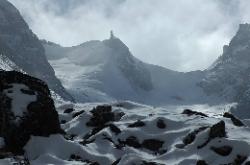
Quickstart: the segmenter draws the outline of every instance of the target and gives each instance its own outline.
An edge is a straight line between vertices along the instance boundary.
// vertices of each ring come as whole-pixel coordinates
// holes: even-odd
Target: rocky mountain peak
[[[39,78],[47,82],[52,90],[53,90],[64,98],[66,99],[73,100],[73,98],[67,93],[59,80],[55,77],[55,73],[53,69],[48,62],[45,53],[43,46],[36,35],[32,31],[19,12],[12,4],[5,0],[0,0],[0,54],[3,54],[19,68],[23,70],[26,73],[37,78]]]
[[[128,78],[131,84],[133,84],[141,89],[148,91],[152,90],[153,88],[151,76],[148,70],[145,66],[144,63],[135,58],[132,54],[127,46],[117,37],[115,37],[113,31],[111,31],[111,34],[110,39],[104,40],[103,42],[106,46],[110,48],[119,68],[124,75]]]
[[[128,47],[117,37],[114,34],[112,30],[111,33],[111,34],[109,39],[103,41],[104,44],[108,47],[115,51],[119,52],[120,55],[120,53],[123,54],[131,54]]]
[[[240,23],[239,28],[235,36],[233,37],[228,46],[226,45],[224,46],[223,51],[223,55],[227,56],[247,56],[248,53],[249,55],[250,49],[250,24],[241,24]]]
[[[206,78],[202,82],[203,89],[205,89],[206,93],[212,94],[211,93],[219,95],[224,97],[228,100],[233,101],[237,101],[238,99],[239,91],[245,91],[247,85],[243,82],[246,82],[246,78],[249,74],[250,58],[250,24],[241,24],[236,34],[232,39],[229,44],[223,47],[223,53],[207,71],[206,74]]]

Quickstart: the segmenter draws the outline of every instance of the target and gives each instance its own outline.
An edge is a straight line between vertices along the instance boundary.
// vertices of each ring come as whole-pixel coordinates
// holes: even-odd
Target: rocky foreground
[[[228,112],[214,115],[187,109],[180,111],[175,111],[170,108],[155,108],[130,102],[109,103],[105,105],[96,103],[86,104],[75,104],[67,103],[57,100],[57,109],[55,107],[47,85],[40,80],[31,77],[18,72],[9,72],[1,71],[0,74],[0,105],[0,119],[1,127],[0,132],[1,140],[0,159],[0,164],[57,164],[120,165],[157,165],[174,164],[187,165],[191,164],[208,165],[216,165],[220,164],[233,165],[250,164],[250,138],[249,120],[242,121]]]

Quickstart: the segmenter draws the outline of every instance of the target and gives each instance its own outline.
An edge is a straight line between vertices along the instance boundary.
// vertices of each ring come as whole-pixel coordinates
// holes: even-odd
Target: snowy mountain
[[[164,165],[171,164],[188,165],[199,164],[206,165],[231,164],[240,165],[244,163],[246,165],[250,163],[249,129],[250,123],[249,119],[241,121],[229,113],[223,113],[229,110],[232,105],[220,105],[211,107],[206,105],[154,107],[126,101],[116,102],[109,104],[94,103],[78,104],[74,104],[61,100],[52,100],[49,88],[43,81],[21,73],[12,71],[0,71],[0,113],[1,119],[0,142],[0,164],[9,165],[13,164],[36,165],[54,164],[67,165],[141,165]],[[58,103],[55,110],[54,101]]]
[[[69,47],[63,47],[55,43],[44,41],[39,41],[29,28],[15,8],[5,0],[0,0],[0,160],[0,164],[7,165],[15,164],[34,165],[54,164],[63,165],[181,165],[250,165],[250,112],[250,24],[242,24],[229,45],[224,47],[224,52],[210,68],[204,71],[197,71],[185,73],[173,71],[165,68],[145,63],[134,57],[127,46],[112,33],[109,39],[102,41],[89,41],[77,46]],[[64,99],[71,99],[71,95],[75,98],[78,103],[73,103]],[[60,79],[70,95],[65,90],[56,76]]]
[[[61,83],[56,77],[53,69],[48,62],[44,53],[44,49],[38,38],[36,36],[29,28],[28,26],[21,16],[17,9],[11,4],[5,0],[0,0],[0,46],[1,62],[3,58],[4,59],[10,62],[12,66],[15,65],[14,69],[19,68],[25,72],[31,75],[39,78],[46,81],[49,85],[51,89],[62,96],[63,98],[72,100],[72,98],[65,90]]]
[[[214,97],[207,97],[202,88],[197,85],[204,77],[204,73],[200,71],[185,73],[178,72],[166,69],[158,66],[147,64],[134,57],[129,50],[129,48],[118,38],[112,35],[109,39],[102,41],[90,41],[74,47],[62,47],[59,45],[49,42],[43,41],[43,42],[48,60],[55,70],[57,76],[62,82],[65,87],[75,98],[78,102],[112,101],[117,100],[130,100],[147,104],[159,105],[174,104],[181,104],[198,103],[213,102],[218,99]]]
[[[241,24],[238,31],[229,44],[224,46],[223,53],[207,71],[206,69],[206,77],[200,84],[206,92],[207,94],[211,95],[215,95],[226,98],[230,102],[239,102],[239,107],[234,111],[239,117],[246,118],[250,117],[249,114],[248,109],[250,101],[250,94],[249,96],[250,86],[249,80],[250,72],[250,24]]]

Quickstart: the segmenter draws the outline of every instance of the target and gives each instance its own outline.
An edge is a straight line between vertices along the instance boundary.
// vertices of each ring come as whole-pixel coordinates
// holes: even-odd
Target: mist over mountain
[[[47,57],[54,68],[57,76],[72,95],[75,96],[75,99],[81,102],[91,101],[102,101],[129,100],[135,101],[147,104],[159,105],[174,104],[184,104],[197,103],[212,102],[217,99],[211,97],[207,97],[202,88],[198,87],[198,83],[206,76],[202,71],[198,71],[185,73],[173,71],[165,68],[145,63],[134,57],[129,50],[129,48],[118,38],[112,35],[109,39],[102,41],[91,41],[72,47],[62,47],[56,44],[49,42],[43,42],[46,52]],[[70,78],[65,75],[70,75]]]
[[[147,63],[134,56],[132,51],[120,37],[119,33],[110,32],[110,38],[103,40],[91,40],[75,46],[65,47],[51,41],[41,40],[31,31],[29,26],[14,6],[6,0],[0,0],[0,164],[9,165],[17,164],[30,165],[44,165],[48,164],[57,165],[173,165],[216,165],[220,164],[229,165],[250,165],[250,112],[250,24],[240,24],[237,32],[228,45],[224,45],[222,55],[209,67],[202,71],[180,72]],[[58,3],[63,10],[54,9],[56,13],[60,15],[79,3],[79,0],[67,1],[60,1],[53,0],[52,3]],[[227,2],[234,5],[234,1],[226,1],[222,0],[218,3],[225,13],[225,7],[230,7]],[[238,8],[228,8],[229,14]],[[140,38],[135,42],[142,42],[145,38]],[[115,1],[119,4],[128,1]],[[158,59],[157,50],[154,55]],[[80,1],[84,3],[88,1]]]

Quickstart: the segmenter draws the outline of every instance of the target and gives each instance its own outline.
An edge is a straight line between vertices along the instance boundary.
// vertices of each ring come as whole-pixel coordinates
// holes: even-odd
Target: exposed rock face
[[[250,51],[250,34],[249,36],[250,28],[250,24],[241,24],[237,33],[230,42],[228,46],[224,47],[224,51],[222,55],[218,59],[207,71],[207,75],[201,84],[204,90],[209,94],[215,94],[224,97],[230,101],[236,101],[238,93],[242,88],[246,85],[244,84],[247,72],[245,72],[249,69],[250,59],[249,53]]]
[[[117,63],[121,71],[129,80],[131,84],[134,84],[140,88],[144,90],[149,91],[153,89],[153,86],[151,77],[150,73],[147,68],[146,68],[142,62],[133,57],[128,48],[121,40],[115,37],[114,37],[107,40],[103,41],[104,44],[110,48],[112,53],[116,55],[113,57],[115,57],[118,63]]]
[[[201,112],[199,112],[193,111],[189,109],[185,109],[182,113],[183,114],[185,114],[189,116],[196,115],[198,115],[204,117],[209,117],[207,115]]]
[[[16,8],[6,0],[1,0],[0,3],[0,54],[4,55],[9,59],[19,68],[30,75],[46,81],[50,87],[52,89],[61,96],[66,99],[72,99],[71,97],[65,90],[58,79],[56,77],[53,69],[48,62],[45,55],[45,51],[42,45],[34,33],[30,30],[28,26]]]
[[[38,136],[48,136],[52,134],[61,133],[63,132],[60,127],[57,111],[55,110],[54,103],[50,95],[50,92],[47,86],[44,82],[40,80],[24,74],[14,71],[7,72],[1,70],[0,75],[0,134],[5,140],[7,150],[17,154],[23,153],[23,147],[27,142],[31,135]]]
[[[250,99],[249,91],[250,91],[249,85],[250,67],[250,24],[241,24],[238,31],[229,44],[229,45],[224,46],[223,53],[207,71],[206,69],[206,76],[203,80],[199,85],[203,88],[206,93],[210,95],[216,95],[220,97],[224,97],[227,101],[232,102],[236,102],[240,104],[236,108],[231,111],[236,115],[241,118],[249,118],[249,113],[246,113],[248,110]]]

